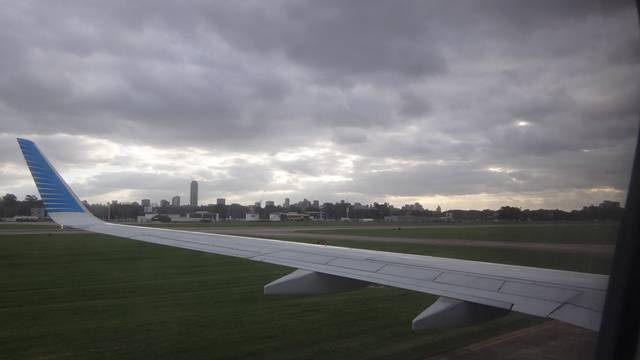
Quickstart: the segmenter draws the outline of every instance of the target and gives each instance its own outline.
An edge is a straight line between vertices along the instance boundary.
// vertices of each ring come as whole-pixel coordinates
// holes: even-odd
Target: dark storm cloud
[[[33,136],[62,169],[104,167],[100,174],[84,179],[82,190],[89,196],[129,187],[138,193],[168,191],[193,177],[224,193],[241,194],[292,189],[300,194],[356,193],[369,200],[379,196],[488,193],[583,189],[594,187],[625,188],[637,129],[639,49],[636,14],[632,1],[432,1],[280,1],[265,2],[65,1],[45,5],[38,2],[3,3],[0,9],[0,144],[0,162],[13,173],[22,164],[14,149],[15,134]],[[190,174],[168,174],[178,160],[148,165],[122,148],[150,145],[137,151],[200,149],[210,156],[265,157],[258,163],[235,160],[223,167],[189,168]],[[283,160],[277,154],[294,152],[313,147],[312,154]],[[129,166],[132,160],[147,174],[136,179]],[[294,177],[319,179],[315,182],[295,183]],[[404,168],[383,168],[395,162],[406,161]],[[10,189],[13,183],[8,174],[0,184]],[[164,180],[153,179],[155,170],[164,173]],[[290,176],[274,182],[275,174]],[[511,170],[499,173],[488,168]]]

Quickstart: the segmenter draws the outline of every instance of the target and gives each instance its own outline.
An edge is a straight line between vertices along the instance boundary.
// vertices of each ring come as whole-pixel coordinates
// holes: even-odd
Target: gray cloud
[[[64,1],[46,7],[37,2],[2,3],[0,16],[0,136],[1,189],[27,192],[14,136],[33,136],[63,172],[82,168],[88,175],[74,179],[87,196],[99,198],[120,188],[129,188],[137,196],[159,196],[163,192],[171,193],[194,177],[214,191],[244,200],[261,192],[334,198],[357,193],[364,201],[386,196],[419,196],[514,192],[524,193],[626,186],[638,123],[639,67],[637,17],[632,1],[521,1],[499,0],[450,2],[334,1],[322,2],[281,0],[273,2],[250,1],[240,3],[193,1],[186,2]],[[199,165],[186,164],[162,151],[181,153],[187,148],[197,152]],[[223,166],[209,164],[203,157],[236,157]],[[125,149],[159,154],[152,164]],[[283,160],[281,155],[311,150],[309,154]],[[487,168],[509,168],[509,173],[491,171]]]

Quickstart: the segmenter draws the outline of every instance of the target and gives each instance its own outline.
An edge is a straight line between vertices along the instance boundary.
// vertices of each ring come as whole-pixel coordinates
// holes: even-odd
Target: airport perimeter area
[[[197,358],[348,359],[377,358],[419,359],[434,357],[443,359],[510,358],[513,347],[526,352],[533,358],[563,358],[564,351],[581,357],[593,344],[596,333],[515,313],[480,325],[448,330],[414,332],[410,330],[410,320],[433,302],[436,297],[404,290],[373,286],[359,291],[310,297],[274,297],[262,295],[262,286],[294,269],[71,230],[60,231],[56,226],[23,224],[0,224],[0,359],[109,359],[120,358],[193,359]],[[225,226],[197,225],[187,229],[353,247],[599,273],[607,273],[616,231],[616,224],[482,225],[407,227],[370,225],[362,226],[278,226],[260,224],[248,227],[240,225]]]

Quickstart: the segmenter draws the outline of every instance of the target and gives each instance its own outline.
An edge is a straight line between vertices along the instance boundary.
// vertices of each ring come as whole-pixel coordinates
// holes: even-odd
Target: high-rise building
[[[302,202],[299,203],[299,206],[304,210],[308,209],[311,205],[311,202],[305,198]]]
[[[320,207],[319,200],[313,200],[312,207],[314,208],[318,208]]]
[[[144,207],[149,207],[151,206],[150,199],[142,199],[141,202],[141,206]]]
[[[224,198],[219,198],[216,200],[216,204],[218,205],[222,205],[223,207],[226,203],[226,199]]]
[[[260,201],[258,201],[254,203],[254,206],[257,208],[261,208],[261,206],[262,202]]]
[[[190,189],[190,206],[196,207],[198,204],[198,182],[194,180],[194,181],[191,182]]]
[[[176,195],[176,196],[173,197],[171,201],[171,205],[174,207],[180,207],[180,197]]]
[[[170,203],[169,202],[168,200],[164,199],[163,198],[160,202],[160,207],[168,207]]]
[[[265,207],[271,206],[275,206],[275,205],[274,201],[265,201]]]
[[[290,200],[289,198],[285,198],[284,200],[284,204],[282,205],[286,208],[289,208],[290,206]]]

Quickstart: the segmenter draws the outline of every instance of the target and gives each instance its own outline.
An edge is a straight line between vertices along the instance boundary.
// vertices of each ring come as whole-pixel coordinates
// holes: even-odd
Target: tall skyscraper
[[[173,197],[171,201],[171,205],[174,207],[180,207],[180,197],[176,195],[176,196]]]
[[[198,205],[198,182],[194,180],[194,181],[191,182],[190,189],[190,206],[194,207]]]
[[[285,198],[284,201],[284,206],[285,208],[289,208],[290,206],[290,200],[289,198]]]
[[[311,205],[311,202],[305,198],[302,202],[299,203],[301,208],[304,210],[308,209]]]
[[[216,200],[216,204],[218,205],[222,205],[223,207],[226,203],[226,199],[224,198],[219,198]]]
[[[141,202],[141,206],[145,207],[149,207],[151,206],[150,199],[142,199]]]

